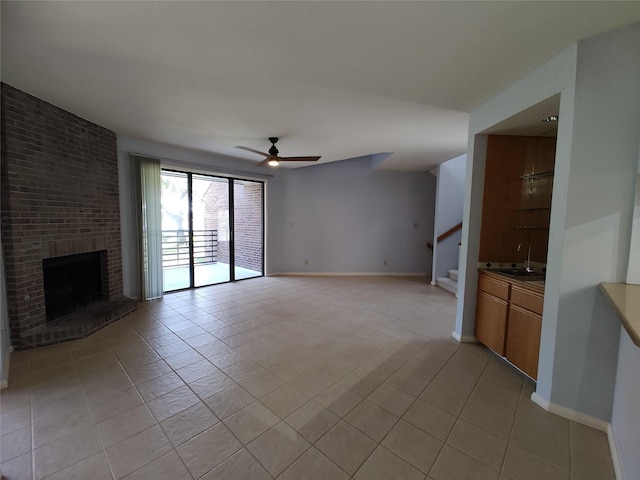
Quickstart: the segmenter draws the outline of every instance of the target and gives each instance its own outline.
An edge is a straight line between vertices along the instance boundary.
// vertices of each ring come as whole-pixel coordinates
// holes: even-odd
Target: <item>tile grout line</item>
[[[167,436],[167,443],[171,446],[171,450],[165,453],[158,457],[153,459],[137,468],[133,471],[127,474],[124,478],[138,471],[143,469],[153,462],[156,461],[172,452],[175,452],[181,463],[184,467],[186,472],[193,478],[191,471],[187,467],[182,458],[177,451],[177,447],[173,445]],[[166,437],[166,433],[162,427],[161,423],[156,420],[152,413],[151,414],[156,422],[156,424],[145,429],[132,435],[126,439],[121,440],[121,442],[131,438],[134,436],[144,432],[151,429],[155,426],[159,427],[165,437]],[[146,403],[143,403],[146,408],[149,409]],[[117,479],[114,473],[113,478]],[[178,412],[177,415],[182,412]]]
[[[507,476],[503,473],[504,471],[508,455],[512,445],[511,443],[517,415],[520,407],[527,384],[527,377],[524,377],[522,385],[519,393],[515,411],[512,418],[509,430],[509,434],[507,438],[507,444],[505,449],[505,453],[502,461],[499,474]]]
[[[136,390],[141,399],[142,399],[143,403],[150,413],[156,422],[156,424],[160,429],[167,440],[167,441],[171,447],[171,450],[174,451],[180,460],[180,461],[185,468],[185,469],[189,474],[193,479],[193,475],[192,473],[187,466],[182,458],[177,451],[177,447],[174,446],[170,440],[166,437],[166,433],[162,427],[161,423],[155,416],[149,407],[147,402],[141,395],[137,385],[130,377],[124,366],[121,365],[127,376]],[[209,409],[216,419],[218,419],[218,423],[222,423],[222,420],[217,417],[215,414],[204,401],[204,400],[199,397],[183,379],[179,375],[174,368],[165,361],[165,358],[158,354],[154,347],[153,347],[148,343],[147,339],[145,339],[135,327],[129,324],[130,326],[147,346],[153,350],[160,358],[160,360],[164,362],[172,371],[174,374],[175,372],[178,376],[191,391],[199,400],[202,403]],[[128,474],[129,475],[132,473],[145,467],[158,459],[156,458],[147,463],[134,471]],[[180,410],[182,411],[176,413],[170,417],[169,418],[171,418],[174,416],[179,414],[185,410],[192,407],[187,407],[186,409]],[[169,391],[162,395],[165,395],[172,392],[176,390],[176,389]],[[159,319],[158,320],[159,322],[166,326],[166,324]],[[162,458],[165,455],[169,453],[170,452],[168,452],[163,455],[159,457],[158,458]],[[190,348],[194,351],[195,351],[195,349],[189,345]],[[182,442],[185,443],[190,440],[186,440],[188,441]],[[146,364],[141,366],[141,367],[146,365],[148,364]],[[161,398],[159,397],[156,397],[153,399],[157,398]],[[156,317],[154,316],[154,318],[158,318]],[[154,427],[150,427],[148,428],[152,428]],[[234,454],[236,453],[238,452],[234,452]],[[115,476],[114,474],[114,478],[116,478]],[[182,314],[179,315],[183,316]],[[207,471],[205,474],[208,473]],[[127,323],[129,323],[128,320]],[[164,420],[168,420],[168,418],[167,419]],[[177,387],[180,388],[182,387]],[[209,427],[212,428],[214,427]],[[204,432],[199,432],[202,433]],[[196,437],[191,437],[194,438]]]
[[[369,435],[351,422],[350,420],[347,420],[347,416],[364,404],[365,401],[369,401],[369,397],[373,392],[369,392],[368,395],[361,397],[353,389],[357,389],[359,384],[363,385],[360,388],[364,392],[369,390],[369,385],[373,385],[373,382],[367,382],[365,377],[355,381],[357,382],[350,387],[346,385],[354,379],[351,377],[349,382],[345,382],[345,385],[339,383],[341,380],[336,381],[331,377],[331,383],[323,390],[312,397],[309,397],[299,408],[289,413],[289,415],[313,401],[323,391],[337,384],[346,391],[358,395],[359,400],[343,414],[337,416],[339,423],[342,421],[374,442],[373,450],[365,457],[353,474],[352,476],[338,465],[331,458],[316,446],[318,441],[326,436],[329,431],[334,427],[331,427],[313,442],[310,442],[285,420],[286,419],[273,412],[278,417],[278,422],[247,443],[246,445],[227,427],[224,421],[220,419],[206,402],[207,399],[195,392],[194,388],[200,388],[193,382],[199,379],[187,381],[178,373],[178,370],[166,362],[166,358],[181,354],[170,355],[165,358],[150,344],[151,338],[158,338],[163,334],[156,337],[150,337],[154,325],[150,323],[149,319],[154,319],[157,322],[158,332],[162,329],[166,329],[167,340],[170,340],[169,335],[175,336],[176,342],[178,341],[185,343],[189,348],[184,352],[195,352],[215,368],[215,371],[222,374],[225,379],[229,379],[230,385],[218,392],[216,394],[233,387],[243,388],[241,384],[229,376],[226,371],[219,367],[210,360],[211,356],[199,352],[197,347],[192,346],[189,340],[199,335],[191,335],[192,332],[188,333],[189,336],[185,339],[180,334],[182,330],[175,331],[171,329],[170,325],[176,324],[182,321],[191,323],[185,330],[197,327],[202,328],[205,333],[217,339],[233,351],[238,351],[223,339],[219,339],[203,326],[205,323],[197,323],[187,317],[192,314],[193,311],[188,305],[190,301],[193,302],[195,298],[188,298],[190,296],[186,294],[180,296],[176,295],[175,301],[170,304],[165,302],[164,308],[154,309],[153,312],[145,309],[141,315],[136,317],[130,316],[122,323],[129,328],[109,330],[109,334],[105,331],[103,337],[104,342],[108,345],[109,353],[115,361],[113,363],[114,368],[117,365],[119,369],[124,373],[129,385],[126,388],[134,387],[133,389],[139,397],[142,397],[139,385],[132,381],[133,370],[131,368],[142,368],[155,363],[157,357],[158,368],[161,364],[167,367],[166,373],[155,374],[155,377],[144,381],[151,381],[163,377],[169,373],[176,375],[180,379],[181,384],[187,387],[185,394],[188,392],[197,399],[197,404],[204,403],[208,411],[210,411],[213,417],[212,420],[215,418],[218,422],[217,424],[222,423],[225,428],[242,446],[203,475],[207,475],[243,450],[245,449],[257,464],[267,472],[269,471],[266,468],[253,454],[247,446],[250,443],[263,436],[282,421],[282,424],[294,430],[298,436],[308,442],[309,445],[301,451],[301,453],[292,461],[288,463],[282,472],[279,473],[279,476],[297,462],[313,448],[316,448],[322,457],[338,468],[353,480],[364,465],[368,462],[377,448],[384,445],[381,444],[389,437],[391,431],[396,428],[402,419],[422,432],[439,440],[440,439],[424,429],[403,418],[414,405],[416,405],[418,399],[430,385],[439,385],[432,382],[438,375],[440,375],[447,366],[452,365],[452,362],[461,351],[462,345],[457,345],[455,350],[447,356],[446,361],[439,367],[435,373],[429,377],[430,379],[415,396],[413,393],[409,393],[417,390],[411,390],[420,384],[403,378],[404,376],[398,377],[400,383],[396,382],[398,385],[402,385],[403,388],[399,388],[395,384],[390,383],[393,376],[415,358],[417,354],[427,349],[429,343],[440,338],[437,332],[433,331],[434,337],[407,358],[398,364],[398,366],[390,370],[389,374],[385,374],[384,377],[375,377],[382,382],[373,390],[374,391],[384,385],[388,385],[398,389],[399,392],[402,392],[413,397],[399,416],[399,414],[385,434],[381,436],[381,440],[379,441]],[[295,301],[294,295],[290,292],[286,295],[278,297],[274,301],[286,302],[282,310],[284,317],[280,320],[277,319],[279,314],[275,310],[270,309],[265,315],[269,316],[270,321],[263,324],[256,323],[252,321],[261,317],[261,315],[252,316],[253,317],[243,321],[242,330],[238,330],[238,335],[242,333],[252,331],[263,326],[274,325],[283,327],[287,333],[286,339],[274,344],[273,351],[297,351],[295,347],[297,345],[316,349],[316,346],[323,344],[310,342],[304,336],[305,329],[312,333],[318,326],[322,324],[322,319],[316,315],[313,317],[313,320],[304,320],[301,313],[306,309],[313,312],[322,311],[319,306],[320,298],[328,295],[338,295],[337,300],[339,305],[338,308],[346,309],[351,312],[352,308],[349,307],[348,295],[355,295],[358,298],[356,307],[353,307],[354,319],[336,317],[336,322],[331,323],[332,331],[330,338],[335,338],[344,332],[348,332],[350,329],[356,329],[361,326],[367,325],[367,322],[358,322],[356,317],[361,308],[359,303],[368,301],[369,297],[367,288],[360,287],[356,289],[342,289],[342,286],[325,289],[326,283],[322,283],[323,293],[319,295],[313,283],[305,282],[305,295],[313,295],[304,299],[304,301]],[[89,394],[93,392],[85,388],[81,378],[91,379],[85,375],[85,370],[81,370],[83,357],[79,353],[77,358],[75,357],[73,348],[70,349],[51,350],[52,353],[43,352],[46,355],[38,355],[37,359],[42,365],[46,365],[46,360],[49,358],[47,355],[56,355],[56,361],[62,358],[63,364],[67,358],[62,354],[68,351],[73,366],[72,375],[64,375],[64,372],[72,369],[57,369],[51,371],[54,374],[51,380],[46,380],[44,384],[50,384],[49,389],[52,391],[64,392],[64,389],[71,387],[74,382],[78,382],[78,385],[82,388],[82,397],[84,405],[89,406]],[[465,395],[460,410],[455,416],[452,426],[440,446],[434,457],[435,459],[429,469],[427,475],[432,471],[439,458],[441,458],[444,446],[447,445],[448,440],[451,439],[456,426],[459,426],[463,421],[487,433],[502,439],[503,438],[491,432],[495,430],[489,431],[476,425],[476,422],[466,420],[462,418],[463,413],[469,404],[474,393],[479,391],[481,384],[489,388],[501,390],[502,387],[509,387],[511,382],[502,382],[496,384],[494,381],[487,383],[482,380],[483,376],[488,374],[489,370],[492,367],[493,356],[491,356],[477,376],[469,393]],[[503,433],[506,429],[508,433],[506,437],[506,445],[498,473],[504,475],[503,472],[507,464],[507,458],[512,448],[516,448],[516,445],[513,445],[514,438],[516,438],[518,430],[515,428],[519,413],[523,412],[524,407],[527,406],[526,392],[530,389],[529,381],[525,379],[518,390],[519,390],[515,411],[509,420],[508,430],[504,427],[507,427],[507,423],[500,421],[502,427],[498,430]],[[415,333],[426,330],[419,328],[420,325],[411,320],[412,315],[417,310],[414,308],[410,313],[405,312],[398,317],[382,325],[377,322],[377,318],[374,318],[374,328],[373,333],[384,333],[380,332],[389,326],[399,329],[397,332],[397,341],[402,342],[401,345],[407,345],[410,340],[400,330],[406,331],[414,335],[426,337],[420,333]],[[37,430],[40,431],[40,428],[33,422],[37,411],[33,399],[36,392],[32,386],[32,378],[29,378],[26,384],[28,388],[30,432],[31,432],[31,477],[33,480],[39,478],[36,471],[35,451],[36,451],[35,433]],[[218,305],[224,305],[229,307],[222,310],[226,313],[219,318],[210,313],[212,321],[220,322],[229,326],[232,326],[225,322],[234,317],[237,320],[238,315],[243,316],[245,311],[235,312],[234,314],[233,309],[237,308],[234,305],[240,304],[239,297],[236,297],[236,292],[234,291],[229,298],[231,299]],[[97,436],[100,452],[107,464],[104,468],[106,474],[107,468],[112,478],[116,478],[111,463],[106,453],[105,444],[97,429],[98,423],[94,413],[89,409],[89,421],[91,421],[91,432]],[[132,341],[132,345],[134,348],[138,340],[140,343],[150,349],[150,352],[154,353],[153,359],[149,360],[151,357],[144,352],[139,356],[134,355],[135,358],[131,358],[132,361],[125,362],[134,366],[141,359],[143,364],[137,367],[130,367],[128,371],[123,363],[129,350],[133,353],[135,353],[131,346],[127,346],[127,339]],[[574,434],[578,435],[576,425],[569,420],[566,429],[561,430],[560,433],[568,431],[568,471],[571,476],[574,473],[573,464],[576,461],[573,454]],[[126,475],[129,475],[146,467],[160,458],[162,458],[172,452],[177,452],[177,448],[168,439],[166,432],[161,424],[152,413],[151,416],[153,418],[154,425],[144,430],[147,430],[156,426],[160,426],[162,434],[167,439],[170,450],[157,458],[151,460]],[[380,355],[380,353],[386,350],[383,346],[378,350],[375,350],[377,353],[370,357],[362,357],[368,359],[363,361],[360,358],[359,348],[354,348],[352,357],[358,359],[356,366],[351,370],[354,371],[368,363],[369,360],[374,359],[380,355],[379,357],[383,362],[393,349],[388,348],[385,355]],[[553,465],[562,466],[553,461],[545,459],[548,458],[524,448],[524,452],[532,456],[532,461],[549,463]],[[313,371],[321,375],[316,368],[321,360],[314,353],[309,360],[311,365],[314,365],[298,375],[294,376],[296,378],[309,372]],[[198,308],[205,313],[209,309],[209,303],[211,302],[212,311],[216,311],[211,295],[198,294],[199,299],[205,299],[207,306],[203,307],[202,304]],[[252,290],[252,293],[257,294],[261,292],[265,295],[269,295],[269,298],[273,298],[277,290],[269,290],[268,288],[257,288]],[[356,337],[365,341],[367,346],[371,341],[376,346],[385,345],[383,337],[376,341],[368,340],[367,335],[361,336],[355,333]],[[57,475],[59,472],[84,461],[93,455],[76,461],[72,465],[68,465],[52,473],[46,475]],[[277,377],[284,383],[275,389],[287,386],[295,389],[290,383],[293,379],[287,380],[276,374]],[[123,388],[119,385],[126,382],[109,382],[110,388],[116,388],[114,391],[121,392]],[[190,378],[192,375],[196,376],[188,370],[195,363],[190,363],[180,368],[185,368],[184,372]],[[464,387],[471,382],[464,381],[456,383],[454,386],[457,389],[452,391],[456,392],[462,389],[457,387]],[[179,454],[180,464],[184,468],[190,477],[193,478],[193,474],[189,470]],[[39,384],[43,384],[42,378],[47,379],[47,371],[37,375]],[[131,410],[130,408],[124,412],[121,412],[114,415],[110,413],[108,417],[100,421],[106,421]],[[147,371],[138,373],[138,377],[143,378],[141,375],[147,375],[158,370],[152,368]],[[252,394],[253,402],[257,401],[264,405],[262,400],[269,392],[265,393],[262,397],[254,397]],[[405,460],[393,451],[390,452],[414,468],[418,468],[413,465],[413,463]],[[176,313],[176,315],[167,315],[170,309],[171,312],[178,312],[174,309],[179,308],[184,310],[184,313]],[[70,381],[60,384],[59,388],[55,382],[60,379],[68,378]],[[270,367],[265,367],[264,364],[258,363],[263,370],[274,374]],[[503,378],[491,376],[486,378],[489,380],[507,380],[506,377]],[[475,460],[475,458],[452,446],[449,446],[462,454]],[[354,337],[351,348],[358,346],[360,341]],[[148,402],[145,399],[141,399],[145,409],[149,410]],[[379,307],[373,308],[367,311],[377,314],[380,309]],[[98,361],[98,367],[103,365],[109,365],[100,359],[93,360]],[[32,360],[29,355],[28,362],[29,373],[31,372]],[[169,392],[163,392],[163,394],[153,398],[159,398],[172,392],[177,389],[173,389]],[[157,314],[166,319],[172,319],[168,323],[155,316]],[[345,327],[335,331],[333,327],[338,327],[342,321]],[[240,355],[249,361],[256,361],[252,359],[255,358],[244,355]],[[179,415],[190,407],[173,414],[170,418]],[[374,402],[375,405],[385,411],[389,411],[388,409]],[[27,469],[26,458],[24,458],[25,463],[21,464],[20,468],[24,465],[24,469]],[[430,406],[438,410],[442,409],[428,402]],[[492,403],[493,406],[500,405],[505,402]],[[70,428],[67,424],[60,423],[64,428]],[[99,391],[96,392],[95,398],[99,398],[100,395]],[[120,348],[120,340],[123,340],[123,348]],[[49,412],[49,409],[43,411],[39,415]],[[286,378],[288,370],[282,372]],[[193,435],[187,441],[189,441],[198,435]],[[56,440],[50,440],[41,447]],[[449,384],[449,382],[440,382],[442,385]],[[321,357],[325,359],[331,357],[331,355]],[[350,373],[341,377],[344,380]],[[345,395],[339,395],[336,401]],[[393,306],[386,310],[393,311]],[[474,357],[470,357],[472,361],[469,366],[473,363]],[[368,366],[375,371],[376,369],[370,366],[375,362]],[[129,438],[141,432],[131,435],[126,438]],[[295,319],[302,320],[302,322],[296,322]],[[479,462],[487,467],[487,463]],[[507,391],[511,392],[511,388],[506,388]],[[62,439],[71,434],[68,434],[60,438]],[[272,292],[274,295],[269,295],[267,292]],[[464,367],[465,364],[463,361],[460,364]],[[194,369],[194,372],[200,372],[200,370]],[[111,409],[107,408],[105,412],[109,412]],[[391,319],[392,317],[385,315],[385,317]],[[116,354],[116,347],[120,353]],[[491,392],[484,392],[484,387],[482,392],[489,394]],[[243,322],[252,322],[245,325]],[[54,357],[51,357],[51,361],[54,362]],[[268,473],[271,479],[274,476]],[[450,308],[446,306],[439,309]],[[265,406],[269,411],[272,411],[270,408]],[[296,294],[300,289],[295,289]],[[360,331],[364,334],[367,330]],[[232,366],[239,362],[231,363]],[[43,395],[47,390],[42,390]],[[416,364],[416,368],[419,368],[419,364]],[[410,306],[413,306],[413,303],[409,303]],[[130,376],[129,370],[131,370],[132,373]],[[493,388],[492,385],[499,385]],[[441,387],[450,390],[448,387]],[[72,398],[67,395],[65,398]],[[103,336],[103,332],[98,333]],[[408,377],[412,376],[408,372]],[[112,393],[110,389],[107,393]],[[534,421],[537,417],[532,417]],[[87,363],[93,365],[93,362]],[[38,399],[40,394],[38,390]],[[450,420],[447,419],[447,425]],[[469,357],[463,356],[464,359]],[[277,409],[282,410],[279,406]],[[276,305],[273,303],[268,305]],[[208,369],[208,365],[204,369]],[[59,410],[62,414],[63,410]],[[396,415],[392,411],[391,414]],[[545,452],[546,449],[540,451]],[[109,372],[108,368],[105,371]],[[456,404],[459,400],[456,399]],[[178,465],[177,460],[175,465]],[[197,318],[204,318],[199,316]],[[115,378],[113,380],[120,380]],[[364,428],[366,425],[362,424]],[[97,356],[100,352],[96,353]],[[203,376],[204,379],[207,375]],[[325,409],[324,405],[321,406]],[[445,353],[447,349],[444,349]],[[98,390],[104,390],[104,388]],[[509,400],[511,404],[512,400]],[[392,404],[389,404],[389,408]],[[555,458],[555,455],[551,457]],[[567,467],[563,467],[566,470]],[[422,471],[419,468],[417,470]],[[224,362],[228,361],[225,359]],[[383,368],[382,371],[386,370]],[[105,384],[104,387],[108,386]]]
[[[275,478],[261,462],[256,458],[251,450],[246,447],[248,446],[243,443],[237,436],[224,422],[224,420],[219,418],[213,411],[205,401],[205,399],[202,399],[191,387],[188,383],[184,382],[180,376],[181,379],[189,389],[199,400],[212,414],[217,420],[218,418],[218,424],[222,424],[225,429],[238,441],[241,446],[241,448],[234,452],[228,457],[218,464],[211,469],[204,473],[204,475],[206,475],[217,468],[229,459],[231,458],[243,449],[247,451],[251,456],[271,477]],[[203,358],[213,365],[220,372],[230,379],[233,383],[241,388],[243,388],[241,385],[230,377],[223,371],[218,367],[210,362],[207,358],[203,356]],[[181,456],[178,453],[178,457],[182,460],[181,461],[185,466],[186,470],[188,471],[191,476],[193,476],[190,470],[189,470]],[[251,441],[253,441],[263,435],[268,431],[271,429],[267,429],[267,430]],[[204,432],[200,432],[199,434],[184,442],[182,443],[186,443],[199,435],[203,433]],[[170,364],[169,366],[173,372],[177,374],[179,376],[176,371]],[[252,395],[251,396],[256,400],[250,404],[252,404],[260,400],[257,398]],[[147,340],[143,338],[143,339],[147,345],[155,351],[146,341]],[[190,345],[188,346],[194,351],[196,351],[195,348]],[[172,445],[173,449],[177,452],[177,448]],[[178,414],[185,410],[183,410],[180,412],[175,413],[177,414],[172,415],[172,417]],[[158,424],[162,430],[162,427],[158,421]],[[225,342],[223,340],[219,339],[220,341]],[[285,421],[282,419],[280,419],[280,421]],[[184,315],[180,314],[180,315],[184,317]],[[229,347],[233,349],[234,348],[229,346]],[[161,358],[164,360],[163,356]],[[208,428],[214,428],[212,427],[214,426],[210,427]],[[202,356],[199,352],[196,353],[200,354]],[[246,408],[246,406],[242,408]],[[163,325],[165,325],[164,322]],[[221,392],[216,392],[219,393]],[[192,407],[187,407],[190,408]]]
[[[424,392],[433,379],[429,381],[429,382],[414,399],[411,403],[405,410],[402,415],[398,416],[398,419],[382,438],[378,443],[374,449],[365,459],[361,464],[354,474],[354,478],[357,473],[367,461],[373,454],[377,448],[378,447],[382,447],[388,450],[394,455],[406,462],[414,468],[418,469],[417,470],[422,472],[422,470],[421,470],[410,462],[401,457],[394,452],[390,450],[382,444],[392,430],[399,424],[402,419],[403,421],[403,416],[413,405],[418,400],[419,396],[420,395]],[[434,377],[443,370],[446,365],[459,349],[460,347],[459,345],[456,349],[456,350],[440,368]],[[399,368],[394,371],[394,373],[398,371],[403,366],[411,360],[409,359],[403,363]],[[378,405],[381,408],[388,411],[388,410]],[[426,476],[430,475],[427,471]],[[434,436],[426,432],[424,432],[429,435]],[[436,458],[436,460],[439,455],[439,452]],[[353,427],[357,429],[356,425]],[[392,412],[388,412],[392,414],[394,413]],[[424,347],[420,349],[421,351]],[[391,374],[388,378],[386,379],[390,378]],[[386,380],[382,382],[384,383]],[[435,461],[434,459],[434,463],[435,465]],[[419,430],[423,431],[422,429]],[[356,407],[353,408],[355,409]],[[420,427],[415,427],[418,428]],[[443,444],[444,446],[444,441]]]
[[[457,415],[454,423],[442,444],[441,448],[436,456],[434,461],[427,473],[427,478],[431,473],[435,465],[440,457],[445,446],[448,446],[458,451],[464,455],[469,456],[465,453],[450,445],[449,446],[447,442],[459,421],[460,421],[460,417],[471,396],[477,387],[483,374],[486,370],[488,366],[490,361],[490,356],[484,367],[478,376],[475,383],[472,389],[466,397],[464,402],[460,411]],[[452,355],[442,368],[441,371],[451,359],[454,356]],[[462,343],[455,352],[457,353],[462,346]],[[480,463],[484,465],[481,461]]]

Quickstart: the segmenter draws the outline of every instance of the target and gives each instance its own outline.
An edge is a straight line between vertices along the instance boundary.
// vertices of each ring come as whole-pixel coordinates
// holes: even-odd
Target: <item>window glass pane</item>
[[[163,290],[166,292],[190,287],[189,227],[188,216],[189,206],[188,201],[188,179],[186,173],[172,172],[162,170],[161,175],[162,237]]]
[[[230,242],[229,213],[229,179],[198,175],[193,175],[192,179],[193,199],[193,231],[194,253],[194,285],[195,287],[230,281],[230,254],[229,250]]]
[[[233,183],[234,193],[234,226],[235,254],[234,275],[236,280],[251,278],[263,275],[263,183],[259,182],[235,179]]]

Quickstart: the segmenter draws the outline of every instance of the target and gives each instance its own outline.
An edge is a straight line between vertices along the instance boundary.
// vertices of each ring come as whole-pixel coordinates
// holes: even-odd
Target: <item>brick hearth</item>
[[[5,251],[7,290],[12,343],[17,348],[28,348],[81,338],[135,310],[137,303],[122,296],[121,245],[116,138],[115,133],[5,84],[2,84],[2,240]],[[42,259],[89,252],[106,251],[104,301],[48,323],[46,319]]]

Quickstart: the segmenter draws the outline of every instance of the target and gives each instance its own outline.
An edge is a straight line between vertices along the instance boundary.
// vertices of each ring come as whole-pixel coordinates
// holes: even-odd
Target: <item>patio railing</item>
[[[182,266],[187,266],[190,264],[189,243],[189,232],[184,230],[162,230],[162,262],[163,268]],[[195,264],[205,264],[216,263],[218,260],[218,239],[217,230],[214,229],[210,230],[193,230],[193,252]]]

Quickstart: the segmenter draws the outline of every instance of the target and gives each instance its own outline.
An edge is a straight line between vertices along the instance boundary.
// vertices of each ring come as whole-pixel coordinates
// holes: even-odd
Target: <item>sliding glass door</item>
[[[193,175],[192,187],[193,195],[193,234],[194,256],[194,287],[197,287],[231,281],[230,263],[229,182],[226,178],[213,177],[200,175]]]
[[[263,182],[241,180],[235,179],[233,183],[234,227],[234,279],[243,279],[261,276],[263,271]]]
[[[162,235],[162,255],[163,291],[169,291],[189,288],[191,284],[190,275],[190,268],[191,262],[189,232],[189,179],[186,173],[167,171],[162,170],[161,175]]]
[[[162,170],[163,278],[165,292],[263,276],[263,239],[264,235],[263,214],[263,200],[264,184],[260,182]]]

